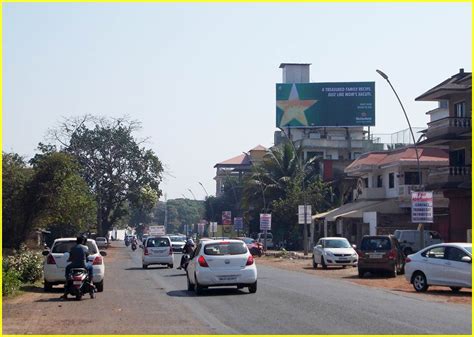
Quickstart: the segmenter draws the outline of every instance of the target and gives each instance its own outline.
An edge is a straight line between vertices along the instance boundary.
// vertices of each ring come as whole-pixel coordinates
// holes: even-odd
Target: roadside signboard
[[[213,233],[216,233],[217,231],[217,222],[210,222],[210,224],[209,231]]]
[[[299,205],[298,208],[298,216],[299,224],[304,224],[305,222],[305,206],[306,208],[306,222],[307,224],[311,223],[311,214],[312,210],[311,209],[311,205]]]
[[[231,211],[223,211],[222,214],[222,224],[225,225],[231,225],[232,223]]]
[[[161,236],[166,234],[165,227],[166,226],[149,226],[149,234],[152,235],[156,235]]]
[[[198,222],[198,231],[200,235],[203,235],[205,227],[205,223],[200,222],[199,224]]]
[[[271,230],[271,214],[260,214],[260,230]]]
[[[411,211],[412,223],[433,223],[433,191],[427,192],[411,192],[412,204]]]
[[[243,218],[241,217],[234,217],[234,230],[243,230]]]

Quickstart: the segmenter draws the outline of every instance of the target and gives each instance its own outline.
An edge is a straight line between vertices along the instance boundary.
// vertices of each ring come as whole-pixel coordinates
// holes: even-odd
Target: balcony
[[[461,184],[463,183],[470,184],[471,180],[471,166],[447,166],[449,167],[434,168],[429,170],[428,180],[429,184]]]
[[[382,199],[386,198],[385,189],[383,188],[363,188],[362,191],[358,191],[357,189],[353,190],[353,200],[365,200],[378,199]]]
[[[427,139],[443,136],[452,135],[459,135],[471,132],[471,117],[445,117],[428,123],[428,127],[426,135]]]

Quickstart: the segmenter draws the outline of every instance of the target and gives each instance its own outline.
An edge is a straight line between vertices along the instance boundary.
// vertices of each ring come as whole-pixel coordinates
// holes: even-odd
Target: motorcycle
[[[186,271],[190,260],[190,255],[185,253],[183,253],[182,258],[180,265],[180,268]]]
[[[65,285],[66,289],[65,293],[66,299],[68,294],[75,296],[75,300],[81,300],[83,295],[89,294],[91,299],[96,297],[95,296],[96,289],[89,278],[88,270],[84,268],[72,268],[67,278]]]
[[[134,241],[131,245],[132,252],[133,250],[134,252],[137,248],[137,245]]]

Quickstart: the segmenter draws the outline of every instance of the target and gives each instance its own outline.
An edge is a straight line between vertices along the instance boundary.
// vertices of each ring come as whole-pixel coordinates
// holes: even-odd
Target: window
[[[439,101],[439,105],[438,107],[442,109],[447,109],[448,107],[448,101],[446,100],[441,100]]]
[[[209,244],[204,247],[204,253],[207,255],[238,255],[247,253],[247,248],[244,243],[230,242],[221,242],[217,243]]]
[[[389,173],[389,188],[394,188],[394,173]]]
[[[451,151],[450,150],[449,155],[450,166],[457,166],[455,167],[465,166],[465,150],[463,149],[459,150]]]
[[[377,178],[377,186],[378,188],[383,187],[383,179],[381,175],[378,175]]]
[[[445,255],[445,247],[436,247],[431,249],[430,249],[421,254],[424,257],[432,258],[437,259],[444,259]]]
[[[418,172],[405,172],[404,175],[404,181],[405,185],[418,185],[419,183],[419,176]]]
[[[462,258],[465,256],[468,256],[469,258],[469,255],[463,251],[457,248],[453,247],[446,247],[446,258],[449,260],[453,261],[462,262]]]
[[[170,241],[166,238],[149,238],[147,242],[147,247],[169,247],[170,245]]]
[[[465,102],[461,102],[454,104],[455,117],[466,117],[466,115]]]
[[[320,151],[316,152],[306,152],[306,156],[307,160],[308,160],[314,157],[319,158],[324,158],[324,152],[319,152]]]
[[[386,251],[391,249],[391,242],[389,238],[383,237],[379,237],[369,238],[367,237],[362,239],[361,248],[359,248],[363,251]]]
[[[368,178],[364,178],[363,180],[364,184],[364,187],[367,188],[369,187],[369,179]]]
[[[361,155],[361,153],[359,152],[354,152],[353,155],[353,159],[358,159]]]

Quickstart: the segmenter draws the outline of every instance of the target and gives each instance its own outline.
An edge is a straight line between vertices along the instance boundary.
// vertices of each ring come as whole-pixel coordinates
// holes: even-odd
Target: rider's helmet
[[[76,242],[78,244],[85,244],[87,240],[87,238],[83,235],[79,235],[78,237],[77,235]]]
[[[188,239],[186,243],[191,246],[194,246],[194,241],[192,239]]]

